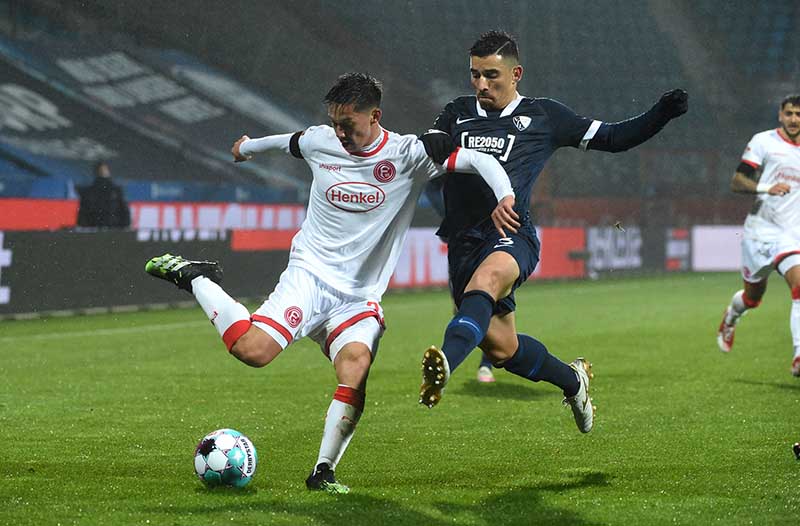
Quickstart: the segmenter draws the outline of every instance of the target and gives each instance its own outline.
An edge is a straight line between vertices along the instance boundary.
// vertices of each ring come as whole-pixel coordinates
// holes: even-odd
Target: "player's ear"
[[[519,83],[521,79],[523,74],[523,68],[522,66],[518,64],[518,65],[514,66],[512,70],[512,78],[515,83]]]
[[[371,115],[370,124],[373,124],[379,122],[382,115],[382,112],[380,108],[376,108],[372,110]]]

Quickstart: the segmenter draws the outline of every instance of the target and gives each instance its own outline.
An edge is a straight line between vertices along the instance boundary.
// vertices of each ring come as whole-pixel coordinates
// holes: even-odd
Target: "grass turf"
[[[316,458],[325,412],[336,383],[332,368],[310,340],[295,344],[266,369],[250,369],[229,356],[199,309],[4,322],[0,327],[0,438],[4,446],[0,466],[0,524],[310,525],[669,524],[795,524],[800,508],[797,486],[800,467],[789,446],[800,439],[800,379],[790,377],[791,339],[788,327],[789,294],[776,275],[762,306],[743,319],[732,354],[716,351],[715,334],[723,308],[741,281],[733,274],[690,274],[595,282],[529,283],[518,294],[518,328],[543,340],[554,354],[567,361],[584,354],[596,366],[592,394],[598,409],[593,433],[580,435],[554,386],[531,383],[499,370],[495,385],[476,383],[477,352],[455,373],[440,405],[431,411],[417,404],[420,354],[428,344],[439,343],[451,311],[446,292],[391,294],[382,302],[389,326],[370,378],[365,415],[337,473],[354,491],[338,497],[306,491],[303,482]],[[245,490],[207,489],[193,476],[193,448],[205,432],[231,426],[253,439],[261,460],[254,480]]]

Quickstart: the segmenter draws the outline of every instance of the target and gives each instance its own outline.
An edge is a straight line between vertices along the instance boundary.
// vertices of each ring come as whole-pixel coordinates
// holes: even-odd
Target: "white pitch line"
[[[210,322],[191,321],[193,322],[174,323],[157,325],[148,325],[133,327],[124,327],[79,331],[55,332],[50,332],[39,334],[31,334],[14,336],[0,337],[0,343],[5,342],[11,342],[21,340],[45,340],[76,337],[81,337],[104,336],[136,333],[169,330],[206,325]]]

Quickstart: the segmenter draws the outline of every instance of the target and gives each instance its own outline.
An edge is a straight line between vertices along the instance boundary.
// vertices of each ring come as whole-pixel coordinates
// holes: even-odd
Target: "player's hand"
[[[506,230],[512,233],[517,233],[517,230],[520,226],[518,214],[514,211],[515,199],[514,195],[509,195],[500,200],[491,215],[493,223],[498,232],[504,237],[506,237]]]
[[[450,135],[440,130],[431,129],[419,137],[425,148],[427,154],[438,164],[442,165],[456,148]]]
[[[664,115],[669,119],[673,119],[682,115],[688,111],[688,93],[682,89],[674,89],[662,95],[658,103]]]
[[[784,196],[790,192],[791,188],[788,184],[784,183],[777,183],[771,187],[768,192],[769,195],[778,196]]]
[[[243,142],[250,139],[247,135],[244,135],[234,143],[231,149],[232,154],[235,162],[243,162],[251,159],[251,156],[245,156],[240,153],[240,147]]]

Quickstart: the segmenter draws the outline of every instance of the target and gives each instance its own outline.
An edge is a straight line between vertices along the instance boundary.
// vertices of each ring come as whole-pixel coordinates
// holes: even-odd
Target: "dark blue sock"
[[[579,381],[575,372],[571,367],[549,353],[543,343],[527,335],[518,334],[519,345],[516,353],[501,366],[507,370],[524,378],[537,382],[543,380],[560,387],[566,396],[573,396],[579,390]]]
[[[495,304],[494,300],[488,293],[478,290],[465,292],[458,312],[446,328],[442,350],[447,359],[451,374],[460,365],[469,354],[483,339],[488,328]]]
[[[487,367],[491,368],[493,367],[493,363],[492,362],[485,353],[481,353],[481,361],[479,367]]]

